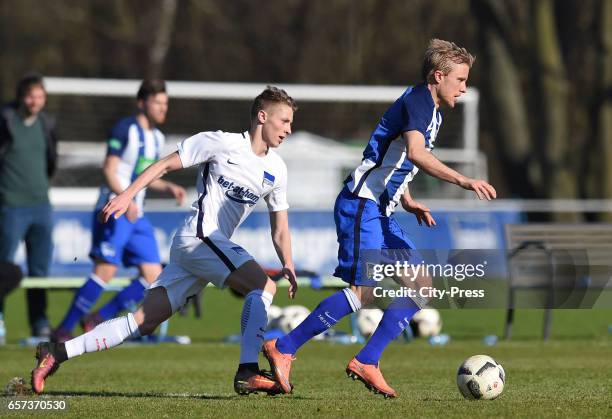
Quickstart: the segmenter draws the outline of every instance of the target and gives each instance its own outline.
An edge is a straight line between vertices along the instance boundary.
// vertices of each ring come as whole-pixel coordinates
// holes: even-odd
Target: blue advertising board
[[[456,211],[432,212],[438,224],[432,228],[419,226],[412,215],[405,213],[394,215],[419,249],[504,249],[504,224],[521,222],[522,217],[519,212],[507,210],[487,212],[471,211]],[[330,276],[336,265],[337,243],[332,211],[306,211],[297,210],[289,212],[295,264],[297,268],[314,271],[323,276]],[[54,250],[50,276],[86,276],[92,267],[88,255],[91,244],[92,211],[57,207],[54,212]],[[269,214],[264,211],[255,211],[236,232],[232,239],[250,252],[258,262],[267,267],[278,267],[279,263],[270,239]],[[147,215],[154,226],[162,261],[167,262],[172,238],[186,213],[182,211],[169,211],[149,210]],[[17,254],[17,262],[23,264],[25,257],[23,244]],[[121,270],[119,276],[130,275],[131,271]],[[498,274],[505,275],[505,266],[500,266]]]

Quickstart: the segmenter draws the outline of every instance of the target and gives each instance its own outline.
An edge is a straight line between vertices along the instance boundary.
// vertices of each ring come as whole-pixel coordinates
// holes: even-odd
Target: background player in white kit
[[[290,281],[289,296],[293,298],[297,290],[291,248],[286,199],[287,171],[284,162],[271,148],[278,147],[291,132],[291,126],[296,105],[293,99],[283,90],[270,86],[254,99],[251,111],[251,125],[249,131],[243,133],[205,132],[194,135],[180,143],[177,151],[151,165],[124,191],[103,208],[102,215],[107,222],[112,215],[116,219],[126,213],[133,198],[139,191],[168,172],[199,164],[199,173],[197,186],[198,198],[193,204],[191,213],[177,232],[172,245],[169,263],[147,293],[142,305],[133,313],[102,323],[91,331],[64,343],[41,343],[37,348],[38,364],[32,372],[32,387],[37,394],[43,391],[46,377],[55,372],[61,362],[87,352],[95,352],[119,345],[126,339],[152,333],[159,324],[168,318],[209,282],[222,289],[227,286],[246,296],[241,319],[242,340],[239,367],[234,380],[234,389],[240,394],[262,391],[272,393],[280,391],[277,383],[261,373],[257,364],[267,320],[267,312],[276,290],[275,284],[264,272],[247,251],[230,240],[234,231],[252,211],[259,199],[264,198],[269,209],[273,243],[283,267],[283,275]]]

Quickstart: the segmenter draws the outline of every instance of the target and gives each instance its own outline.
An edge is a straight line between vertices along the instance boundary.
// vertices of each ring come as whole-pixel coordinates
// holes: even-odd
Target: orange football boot
[[[37,394],[41,394],[43,392],[45,384],[45,379],[56,372],[60,365],[51,349],[51,344],[45,342],[38,344],[36,352],[37,366],[31,371],[31,382],[33,391]]]
[[[247,395],[253,393],[264,392],[270,395],[275,395],[283,392],[280,386],[273,378],[272,373],[261,371],[258,373],[248,372],[241,373],[237,372],[234,381],[234,390],[240,395]]]
[[[263,353],[269,362],[273,373],[276,380],[282,389],[284,393],[291,393],[293,388],[293,387],[290,381],[290,375],[291,365],[295,357],[290,354],[284,354],[278,351],[276,347],[277,338],[264,343],[263,348]]]
[[[395,398],[399,396],[397,392],[387,384],[380,370],[378,365],[363,364],[354,357],[349,363],[346,369],[347,375],[354,380],[358,379],[363,382],[366,387],[367,388],[376,394],[381,394],[386,398]]]

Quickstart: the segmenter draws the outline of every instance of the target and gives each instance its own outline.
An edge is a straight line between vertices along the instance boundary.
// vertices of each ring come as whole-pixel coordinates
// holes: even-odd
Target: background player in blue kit
[[[63,343],[41,343],[37,349],[37,366],[32,372],[32,387],[37,394],[43,392],[46,378],[57,370],[60,363],[84,353],[100,351],[119,345],[126,339],[152,333],[158,325],[186,304],[187,300],[202,290],[209,282],[220,288],[228,287],[245,296],[241,320],[241,341],[239,366],[234,379],[234,389],[239,395],[260,391],[276,394],[281,391],[277,382],[260,371],[258,362],[268,318],[268,311],[276,290],[276,284],[246,250],[231,240],[233,233],[254,209],[257,203],[263,198],[269,211],[273,245],[282,265],[282,274],[290,282],[289,297],[293,298],[297,290],[288,219],[287,186],[287,167],[275,150],[291,133],[294,111],[298,109],[293,99],[283,90],[269,86],[252,102],[250,130],[241,133],[201,132],[178,143],[178,150],[151,165],[123,192],[108,202],[102,210],[103,219],[113,224],[129,211],[135,196],[148,185],[155,182],[167,172],[198,165],[197,188],[198,196],[185,220],[178,229],[172,244],[169,263],[150,288],[141,306],[134,312],[102,323],[89,332]]]
[[[100,195],[93,214],[92,245],[90,256],[94,262],[94,269],[83,286],[78,290],[63,320],[53,334],[52,340],[62,342],[72,338],[71,333],[77,323],[82,320],[86,332],[102,321],[115,317],[118,312],[134,307],[142,300],[146,287],[155,280],[162,270],[153,228],[143,213],[143,208],[146,190],[140,191],[131,202],[125,217],[105,223],[98,220],[98,214],[105,204],[128,187],[131,182],[151,164],[158,159],[166,138],[157,127],[165,121],[168,108],[168,97],[164,80],[143,80],[136,96],[138,111],[137,115],[122,119],[112,128],[107,144],[107,154],[103,168],[105,183],[100,190]],[[140,276],[134,280],[96,313],[88,314],[100,296],[106,284],[111,280],[122,262],[127,267],[138,266]],[[159,179],[149,185],[153,189],[168,192],[181,204],[185,196],[185,190],[174,183]]]
[[[346,180],[345,184],[336,201],[334,214],[339,245],[338,266],[334,274],[351,285],[322,301],[300,325],[287,335],[264,343],[264,355],[268,358],[276,378],[285,392],[291,392],[290,374],[291,364],[297,351],[304,343],[333,326],[343,317],[358,310],[372,301],[373,284],[361,270],[365,251],[374,250],[384,253],[388,249],[401,250],[393,252],[395,260],[409,260],[414,251],[414,245],[391,216],[398,204],[428,226],[436,225],[428,208],[412,199],[408,190],[408,184],[420,169],[435,177],[475,192],[480,199],[492,199],[496,197],[495,189],[485,181],[467,178],[439,161],[431,152],[442,121],[439,106],[453,108],[458,97],[466,91],[466,83],[474,58],[470,53],[451,42],[435,39],[430,42],[423,61],[422,83],[408,88],[384,114],[366,146],[361,163]],[[387,397],[397,397],[397,392],[386,383],[378,366],[383,350],[408,326],[410,318],[424,305],[407,298],[395,298],[386,309],[380,324],[365,346],[348,364],[346,373],[364,382],[368,388]]]

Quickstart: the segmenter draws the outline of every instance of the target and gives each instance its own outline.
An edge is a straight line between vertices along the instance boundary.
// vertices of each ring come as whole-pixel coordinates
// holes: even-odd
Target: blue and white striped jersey
[[[407,159],[405,142],[401,138],[401,133],[413,130],[421,132],[425,138],[426,148],[431,152],[442,121],[442,115],[436,108],[431,94],[426,85],[422,84],[407,89],[384,114],[371,136],[363,154],[363,159],[361,163],[346,181],[347,186],[351,192],[361,197],[370,199],[378,203],[382,212],[389,216],[393,213],[408,184],[418,172],[418,168]]]
[[[135,116],[122,119],[112,128],[107,141],[107,155],[119,156],[121,159],[117,169],[116,175],[123,189],[127,188],[133,180],[150,165],[159,159],[166,138],[159,129],[144,130],[139,124]],[[100,196],[96,208],[104,207],[105,203],[116,195],[110,191],[107,185],[103,185],[100,190]],[[146,187],[136,195],[135,200],[139,207],[141,217],[146,191]]]

